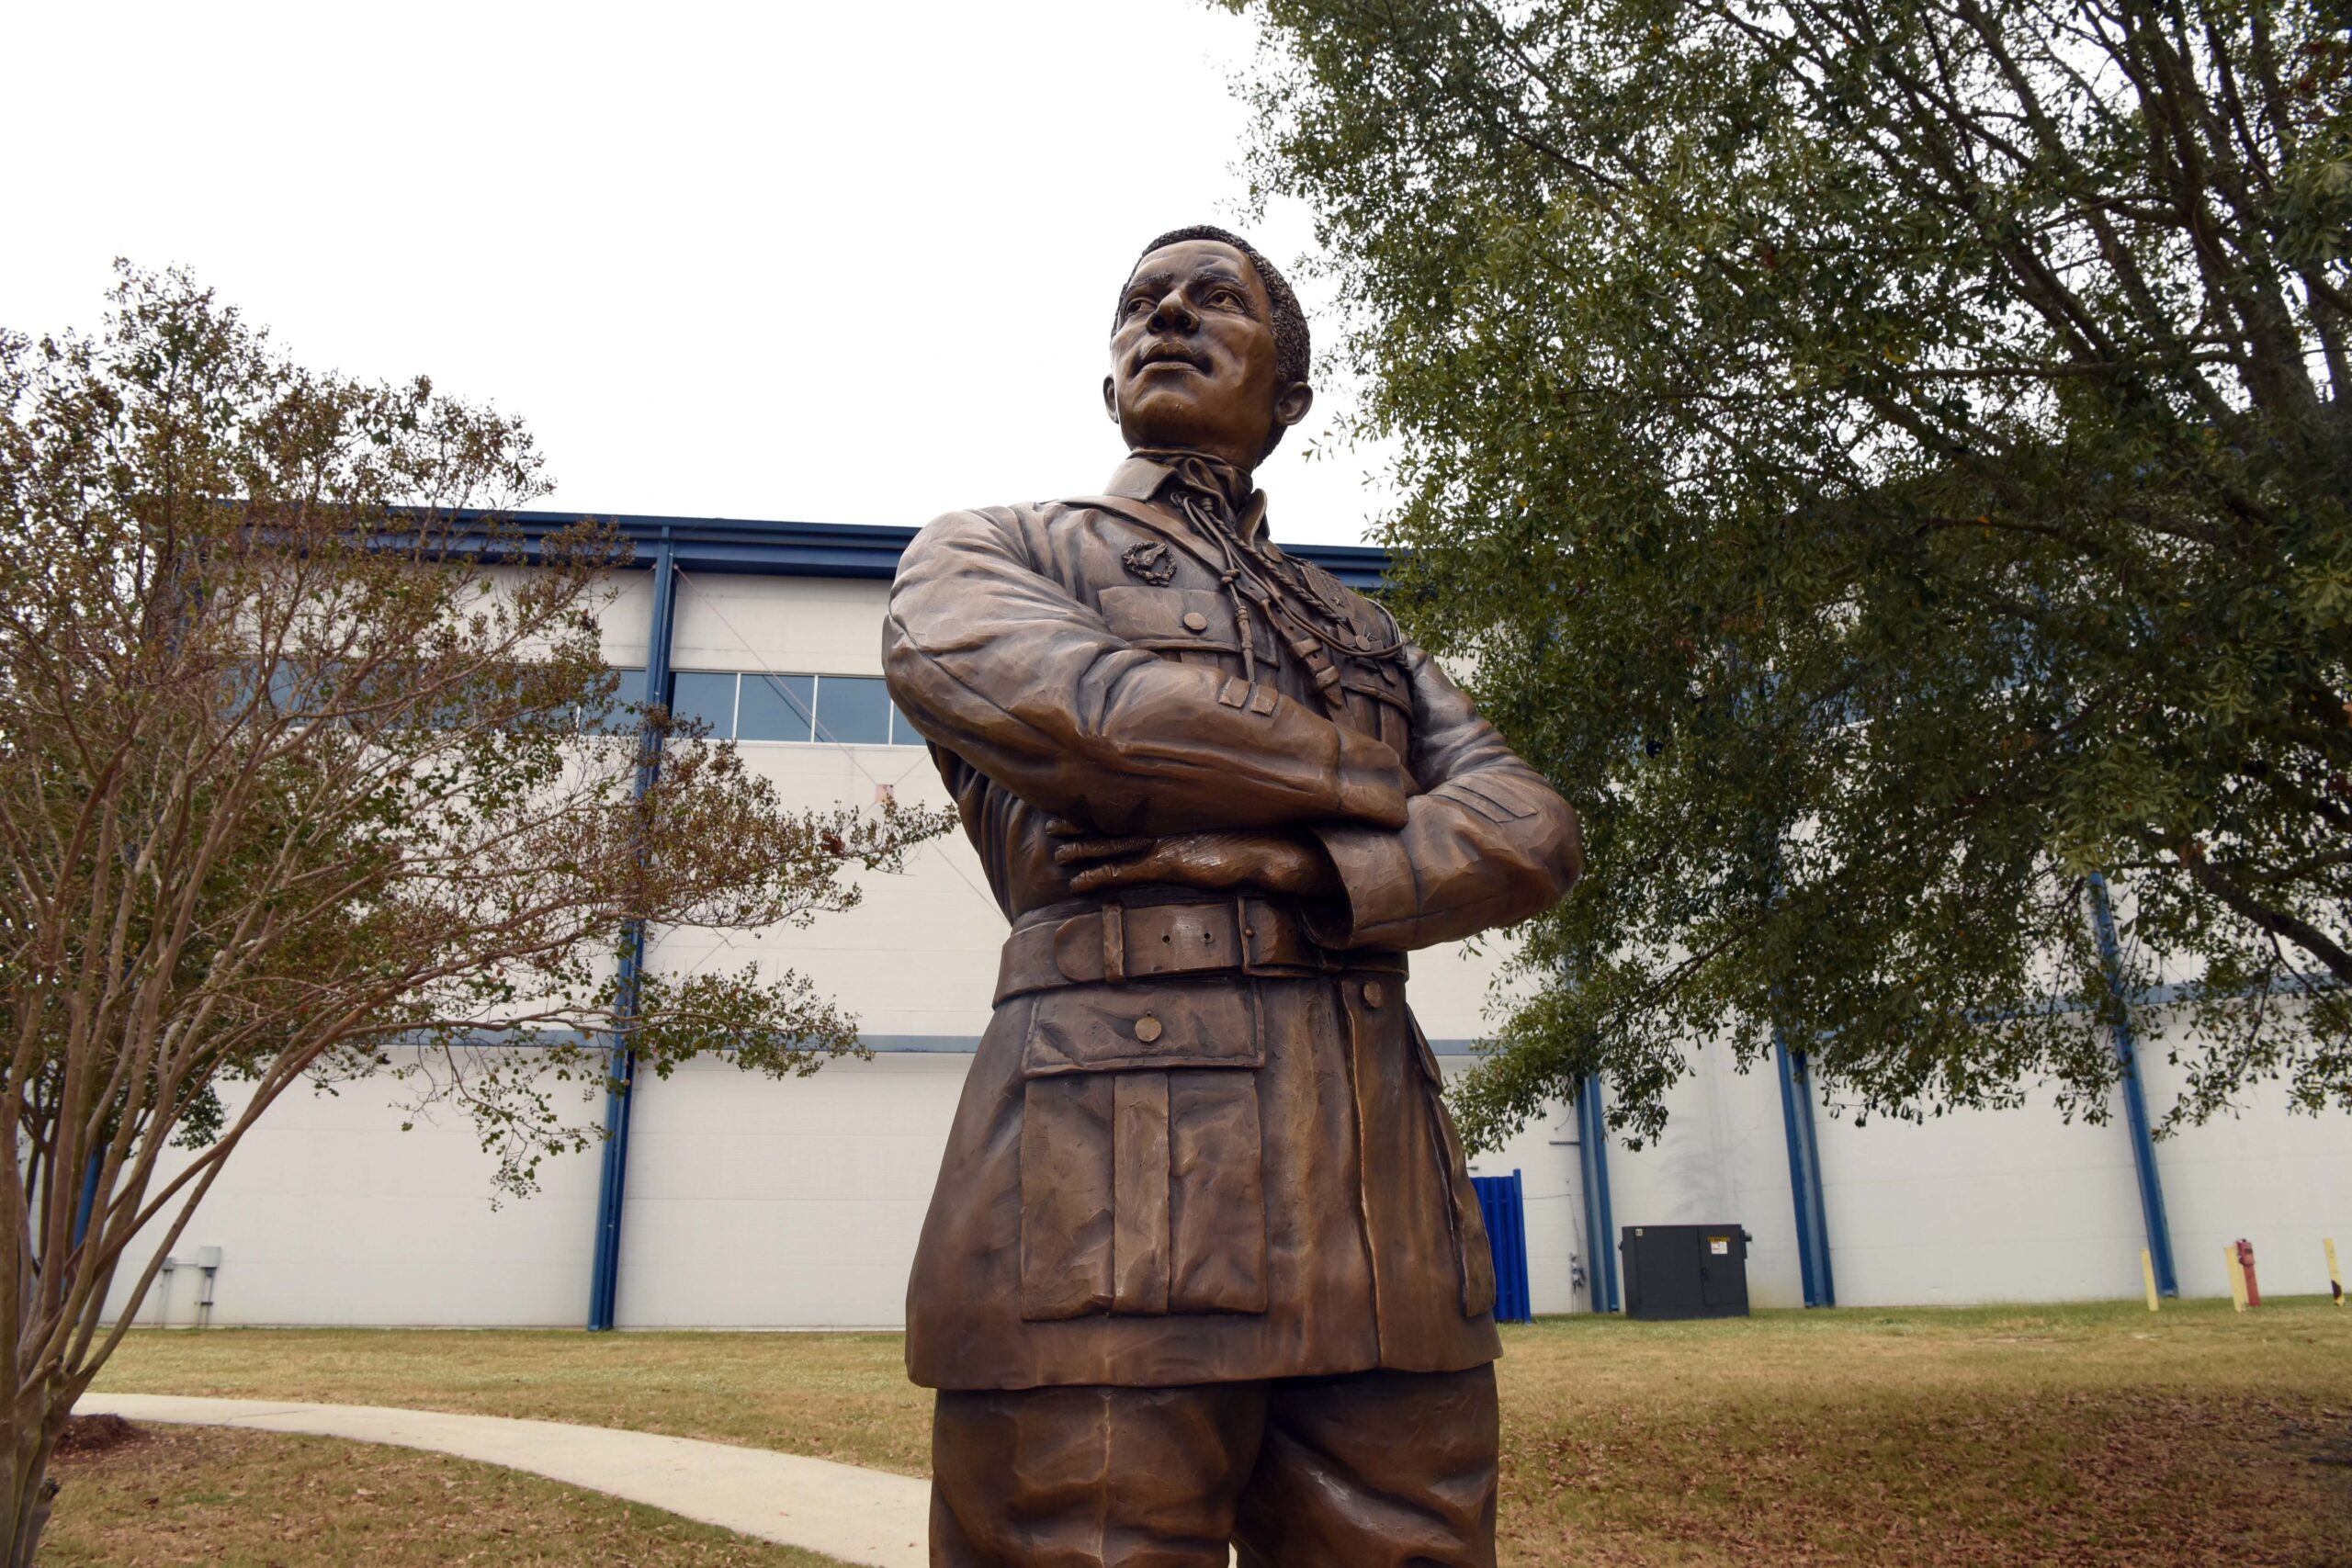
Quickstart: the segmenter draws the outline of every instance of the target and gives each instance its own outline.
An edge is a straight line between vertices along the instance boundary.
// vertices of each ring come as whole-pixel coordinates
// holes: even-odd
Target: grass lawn
[[[205,1564],[226,1568],[300,1568],[364,1563],[369,1568],[431,1568],[467,1563],[526,1568],[845,1568],[827,1557],[765,1543],[502,1468],[408,1450],[313,1438],[204,1428],[155,1427],[138,1441],[100,1453],[61,1458],[51,1472],[63,1487],[41,1553],[42,1568],[159,1568],[170,1564]]]
[[[1516,1565],[2052,1564],[2352,1564],[2352,1309],[2289,1300],[2240,1317],[2223,1302],[2175,1304],[2153,1317],[2136,1304],[1764,1314],[1748,1320],[1673,1325],[1571,1316],[1506,1329],[1502,1533],[1505,1562]],[[247,1331],[141,1333],[126,1344],[98,1385],[108,1390],[397,1404],[600,1424],[737,1442],[923,1473],[929,1396],[904,1384],[896,1336]]]

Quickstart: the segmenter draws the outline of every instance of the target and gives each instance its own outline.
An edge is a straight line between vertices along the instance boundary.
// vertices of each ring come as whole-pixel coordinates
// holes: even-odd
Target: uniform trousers
[[[1449,1374],[1376,1371],[1341,1376],[1154,1388],[1078,1386],[1013,1391],[941,1391],[935,1406],[931,1558],[933,1568],[1226,1568],[1230,1542],[1242,1568],[1494,1568],[1499,1416],[1492,1365]]]

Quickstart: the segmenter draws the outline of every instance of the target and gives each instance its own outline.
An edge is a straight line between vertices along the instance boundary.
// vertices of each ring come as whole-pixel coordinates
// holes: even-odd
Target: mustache
[[[1180,340],[1162,338],[1148,341],[1140,346],[1130,358],[1130,372],[1137,371],[1150,365],[1164,363],[1181,363],[1204,373],[1210,368],[1208,356],[1204,353],[1189,346]]]

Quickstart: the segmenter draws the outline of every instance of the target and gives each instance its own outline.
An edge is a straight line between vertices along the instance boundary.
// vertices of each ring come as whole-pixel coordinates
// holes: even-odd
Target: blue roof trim
[[[860,1033],[860,1043],[878,1055],[901,1054],[969,1055],[978,1051],[979,1035],[887,1034]],[[541,1045],[601,1046],[610,1036],[568,1029],[552,1029],[542,1031],[485,1029],[466,1042],[469,1045],[495,1048],[527,1049]],[[1434,1055],[1443,1059],[1469,1058],[1483,1055],[1487,1043],[1478,1039],[1444,1037],[1429,1041]],[[413,1035],[395,1038],[394,1043],[420,1044],[424,1037]]]
[[[860,1034],[861,1044],[878,1054],[973,1055],[978,1050],[979,1036],[940,1035]],[[1430,1041],[1433,1054],[1445,1059],[1476,1057],[1482,1053],[1483,1042],[1466,1038],[1438,1038]]]
[[[529,542],[590,517],[611,524],[639,547],[667,540],[676,566],[690,571],[887,580],[894,576],[900,555],[918,531],[912,527],[761,520],[584,513],[523,512],[512,514],[511,522]],[[1283,546],[1284,552],[1320,567],[1353,589],[1378,588],[1390,558],[1386,550],[1373,547],[1300,544]],[[640,548],[636,566],[647,565],[646,553]]]
[[[1318,566],[1349,587],[1363,592],[1381,588],[1390,563],[1389,552],[1377,547],[1354,547],[1301,543],[1283,545],[1283,552]]]

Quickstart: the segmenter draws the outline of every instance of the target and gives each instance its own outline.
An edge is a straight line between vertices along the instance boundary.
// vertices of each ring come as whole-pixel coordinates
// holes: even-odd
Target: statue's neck
[[[1251,470],[1210,454],[1191,449],[1172,447],[1136,447],[1131,455],[1165,465],[1176,473],[1179,481],[1197,489],[1210,490],[1223,498],[1231,516],[1239,517],[1255,490]]]

